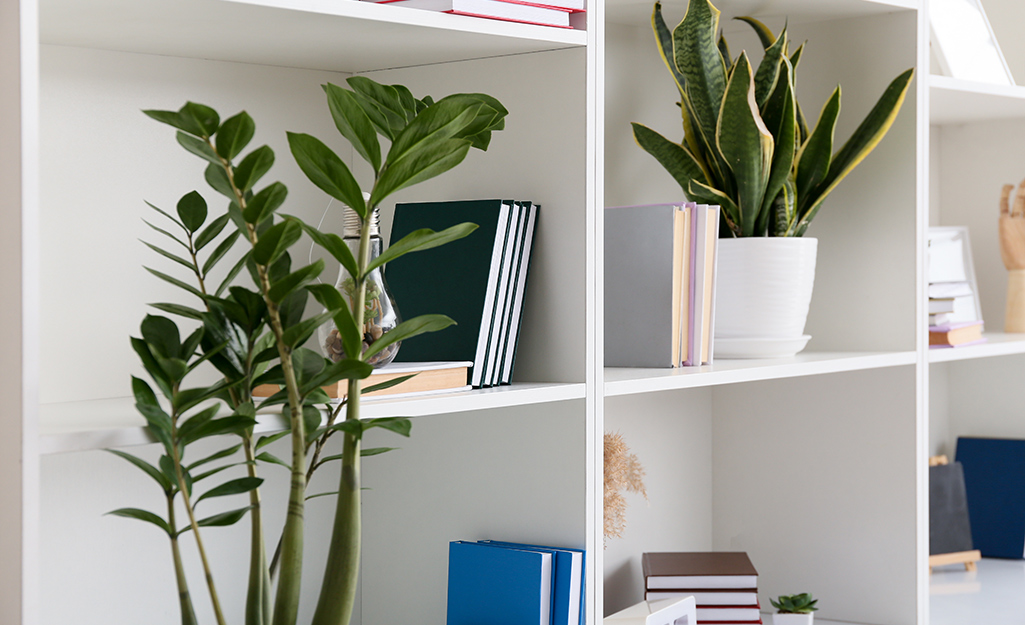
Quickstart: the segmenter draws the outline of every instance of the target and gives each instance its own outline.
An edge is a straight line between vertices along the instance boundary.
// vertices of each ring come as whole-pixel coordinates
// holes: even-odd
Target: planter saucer
[[[715,337],[714,342],[714,358],[719,359],[747,359],[776,358],[794,356],[804,348],[810,339],[811,335],[804,335],[794,338],[735,338]]]

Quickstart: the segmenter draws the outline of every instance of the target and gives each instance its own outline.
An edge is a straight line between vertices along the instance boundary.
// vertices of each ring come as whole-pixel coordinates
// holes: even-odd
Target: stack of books
[[[408,319],[425,314],[446,314],[457,323],[439,332],[423,334],[403,341],[395,362],[452,361],[471,361],[467,384],[479,388],[509,384],[512,379],[520,334],[532,249],[540,206],[531,202],[504,199],[396,204],[390,240],[394,242],[414,231],[426,228],[439,231],[464,222],[476,223],[479,227],[465,238],[437,247],[405,255],[386,264],[385,279],[403,318]]]
[[[447,625],[582,625],[586,622],[584,606],[584,551],[579,550],[494,541],[452,541],[449,546],[449,561],[447,607]]]
[[[735,625],[757,625],[761,623],[760,606],[757,596],[757,573],[746,553],[742,552],[659,552],[642,554],[642,569],[645,580],[645,599],[651,601],[692,596],[696,599],[696,624]]]
[[[983,324],[972,263],[967,228],[930,228],[928,254],[929,260],[928,279],[930,348],[944,348],[955,347],[983,342]]]
[[[636,367],[668,367],[695,366],[711,363],[713,356],[715,282],[720,206],[689,203],[608,208],[605,212],[605,366]]]
[[[583,13],[585,9],[584,0],[539,0],[535,1],[519,0],[370,0],[383,4],[485,18],[564,28],[573,28],[571,21],[571,13]]]

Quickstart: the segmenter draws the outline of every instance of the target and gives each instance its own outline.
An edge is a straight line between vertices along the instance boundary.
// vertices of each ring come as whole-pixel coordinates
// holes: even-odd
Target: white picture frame
[[[686,597],[647,601],[643,601],[603,619],[603,625],[696,625],[696,602],[693,596]]]
[[[1008,85],[1014,85],[1014,80],[987,18],[980,0],[930,0],[929,6],[931,31],[931,45],[941,73],[954,78],[978,82]]]

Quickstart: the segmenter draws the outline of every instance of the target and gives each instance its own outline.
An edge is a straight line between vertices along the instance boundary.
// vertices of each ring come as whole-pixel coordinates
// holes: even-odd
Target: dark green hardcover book
[[[464,238],[439,247],[406,255],[389,263],[384,271],[386,279],[403,319],[410,319],[423,314],[446,314],[457,323],[439,332],[425,334],[403,341],[396,359],[401,362],[467,360],[474,362],[470,372],[470,385],[481,386],[483,365],[495,307],[500,270],[513,203],[501,200],[471,200],[464,201],[407,203],[396,204],[390,239],[393,243],[417,229],[428,228],[438,231],[465,222],[477,223],[478,229]]]

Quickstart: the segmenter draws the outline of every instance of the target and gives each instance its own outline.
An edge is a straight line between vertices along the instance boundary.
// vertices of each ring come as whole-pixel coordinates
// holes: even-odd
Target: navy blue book
[[[455,541],[450,543],[447,609],[447,625],[551,625],[553,554],[540,550],[505,549],[482,543]]]
[[[958,437],[956,459],[963,467],[968,509],[971,521],[972,542],[984,557],[992,557],[1022,559],[1025,555],[1025,440],[997,439]]]
[[[584,601],[585,589],[584,550],[497,541],[480,541],[485,544],[512,549],[548,551],[553,554],[555,561],[553,574],[554,578],[554,592],[551,625],[585,625]]]

